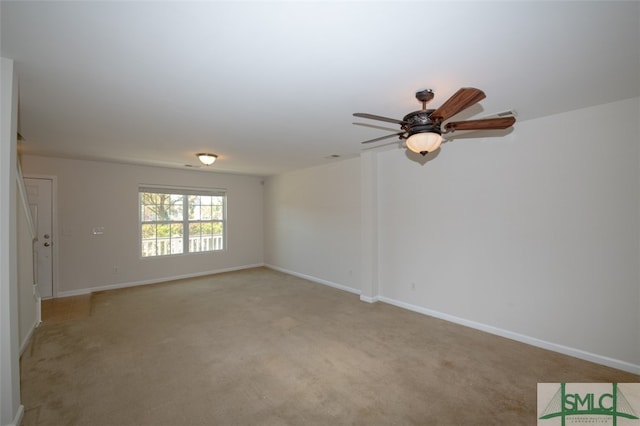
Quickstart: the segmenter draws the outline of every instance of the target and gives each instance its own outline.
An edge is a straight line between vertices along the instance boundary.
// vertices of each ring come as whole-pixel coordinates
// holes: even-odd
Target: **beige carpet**
[[[154,425],[531,425],[536,423],[536,382],[640,382],[639,376],[589,363],[383,304],[365,304],[355,295],[262,268],[201,278],[99,293],[91,296],[91,313],[86,317],[44,323],[35,333],[22,358],[22,396],[25,407],[24,425]]]
[[[41,311],[42,321],[50,324],[62,322],[70,320],[75,320],[85,318],[90,315],[92,295],[81,295],[79,296],[43,300],[41,304]]]

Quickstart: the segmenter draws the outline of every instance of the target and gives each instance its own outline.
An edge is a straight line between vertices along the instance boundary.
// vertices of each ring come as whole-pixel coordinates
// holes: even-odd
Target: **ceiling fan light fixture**
[[[208,153],[198,153],[196,155],[201,163],[204,165],[208,166],[213,164],[216,160],[218,156],[214,154]]]
[[[406,144],[409,149],[414,152],[420,154],[424,156],[427,154],[436,150],[440,147],[442,141],[442,137],[439,133],[431,132],[424,132],[420,133],[416,133],[412,135],[407,139]]]

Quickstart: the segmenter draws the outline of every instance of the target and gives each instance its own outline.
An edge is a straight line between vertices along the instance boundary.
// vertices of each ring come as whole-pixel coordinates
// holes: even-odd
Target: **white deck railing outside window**
[[[165,238],[142,239],[142,257],[160,256],[183,253],[183,238],[176,238],[172,239],[167,237]],[[215,235],[206,235],[191,237],[189,239],[189,253],[198,252],[224,250],[223,236],[219,234]]]

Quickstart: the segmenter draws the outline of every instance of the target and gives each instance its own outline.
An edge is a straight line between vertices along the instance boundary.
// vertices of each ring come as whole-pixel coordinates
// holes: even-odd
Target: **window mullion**
[[[188,201],[188,195],[184,194],[183,199],[183,253],[189,253],[189,242],[190,238],[189,231],[189,226],[188,218],[189,220]]]

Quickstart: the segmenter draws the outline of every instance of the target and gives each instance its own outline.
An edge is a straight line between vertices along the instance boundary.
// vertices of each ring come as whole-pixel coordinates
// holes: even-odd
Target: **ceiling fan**
[[[484,130],[505,129],[511,127],[517,120],[512,116],[460,121],[452,121],[442,124],[448,119],[477,103],[486,97],[483,91],[476,88],[466,87],[459,90],[437,109],[426,109],[426,103],[432,100],[434,96],[433,90],[427,89],[418,91],[415,95],[418,101],[422,103],[422,109],[408,114],[401,120],[365,113],[353,113],[355,117],[365,118],[399,124],[402,131],[362,142],[363,144],[375,142],[398,136],[399,140],[406,139],[406,145],[411,151],[425,155],[438,149],[442,141],[442,135],[459,130]]]

